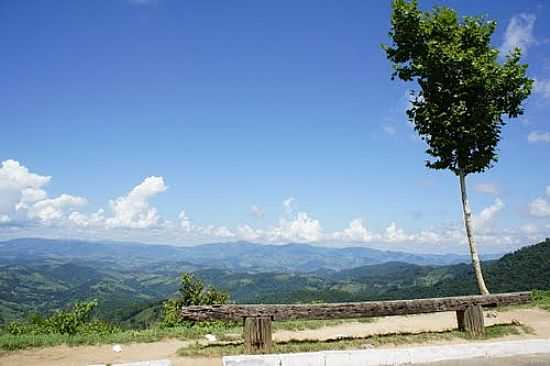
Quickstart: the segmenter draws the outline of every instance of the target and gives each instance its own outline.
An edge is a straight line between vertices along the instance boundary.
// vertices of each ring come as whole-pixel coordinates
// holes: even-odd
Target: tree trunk
[[[471,208],[470,207],[467,195],[465,177],[464,171],[462,169],[459,174],[463,209],[465,227],[472,261],[472,264],[478,287],[481,294],[486,296],[489,292],[485,284],[476,245],[474,240],[473,233]]]

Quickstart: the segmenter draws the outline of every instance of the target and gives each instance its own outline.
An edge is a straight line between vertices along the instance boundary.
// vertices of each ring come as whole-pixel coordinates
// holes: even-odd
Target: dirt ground
[[[186,341],[170,339],[159,342],[122,345],[122,352],[118,353],[112,352],[112,345],[71,347],[61,346],[39,349],[32,349],[6,353],[0,355],[0,366],[75,366],[96,364],[119,363],[161,359],[171,359],[173,366],[221,366],[221,358],[197,358],[179,357],[175,354],[178,349],[187,345]],[[454,313],[433,313],[405,316],[382,317],[371,323],[352,322],[313,330],[295,331],[279,331],[274,334],[275,341],[284,341],[292,339],[314,339],[323,340],[332,339],[344,336],[365,336],[377,334],[386,334],[402,332],[415,333],[430,331],[441,331],[456,328],[456,319]],[[533,308],[529,309],[518,309],[496,313],[496,318],[486,318],[486,325],[502,323],[508,323],[515,320],[533,329],[534,335],[508,336],[500,339],[504,340],[537,338],[550,338],[550,312]],[[462,338],[456,342],[465,342]]]

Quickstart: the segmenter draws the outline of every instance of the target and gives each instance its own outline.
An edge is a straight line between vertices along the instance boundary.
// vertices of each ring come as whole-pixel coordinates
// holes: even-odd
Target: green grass
[[[539,307],[545,310],[550,311],[550,290],[543,291],[541,290],[536,290],[532,292],[532,298],[534,303]]]
[[[347,338],[328,341],[317,341],[311,340],[280,342],[273,345],[273,353],[285,353],[308,352],[327,350],[343,350],[363,348],[367,345],[375,347],[390,344],[394,345],[428,343],[438,341],[448,341],[458,339],[475,339],[479,340],[497,338],[509,335],[518,335],[532,332],[528,328],[520,325],[512,324],[486,326],[486,335],[478,337],[471,337],[457,330],[441,332],[430,332],[415,334],[406,334],[402,333],[394,334],[369,336],[361,338]],[[245,354],[244,346],[241,341],[230,344],[218,345],[201,345],[197,343],[191,346],[178,349],[178,355],[190,357],[198,356],[217,357],[215,356]]]
[[[0,333],[0,350],[10,351],[35,347],[48,347],[65,344],[71,346],[121,343],[147,343],[159,341],[168,338],[188,339],[189,340],[201,338],[208,333],[214,334],[223,340],[225,333],[236,332],[241,332],[241,327],[185,327],[163,328],[155,327],[144,330],[132,330],[122,331],[111,334],[80,334],[74,335],[52,334],[32,334],[12,335],[5,333]]]
[[[206,326],[163,328],[156,326],[143,330],[123,330],[110,334],[80,334],[74,335],[52,334],[29,334],[13,335],[0,331],[0,350],[10,351],[36,347],[48,347],[65,344],[70,346],[107,344],[118,343],[122,344],[129,343],[147,343],[159,341],[168,338],[191,340],[199,339],[208,333],[216,335],[218,339],[222,341],[237,340],[241,339],[242,327],[238,324],[215,324]],[[371,321],[371,319],[357,319],[353,320],[317,320],[305,321],[301,320],[273,322],[273,330],[289,330],[294,331],[319,328],[341,324],[352,321]]]

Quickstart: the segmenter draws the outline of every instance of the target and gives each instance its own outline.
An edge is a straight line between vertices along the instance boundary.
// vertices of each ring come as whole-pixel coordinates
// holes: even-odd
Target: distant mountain
[[[401,262],[422,265],[445,265],[468,262],[469,257],[450,254],[446,255],[415,254],[393,251],[385,251],[363,247],[332,248],[303,244],[267,245],[243,242],[205,244],[191,247],[129,243],[89,242],[73,240],[55,240],[30,238],[0,242],[0,263],[6,263],[10,261],[21,262],[27,260],[33,261],[37,259],[50,258],[67,260],[82,259],[99,261],[119,267],[134,268],[163,262],[168,268],[171,263],[186,262],[191,264],[235,271],[248,271],[257,272],[276,271],[309,272],[331,270],[336,271],[366,265],[380,264],[388,262]]]
[[[21,317],[33,311],[45,312],[64,307],[77,300],[98,299],[100,316],[132,326],[142,326],[159,316],[162,300],[174,295],[178,287],[178,278],[181,272],[193,272],[208,284],[229,291],[232,301],[240,303],[277,303],[328,302],[431,297],[477,293],[471,265],[462,263],[443,266],[414,264],[399,261],[377,262],[389,258],[420,258],[402,253],[356,248],[333,249],[299,244],[269,246],[247,243],[215,244],[186,248],[137,244],[101,243],[34,240],[0,242],[0,323]],[[528,290],[533,288],[550,289],[550,239],[506,255],[497,260],[483,262],[483,267],[489,289],[494,292]],[[350,268],[338,269],[342,266],[366,262],[374,263]],[[327,269],[331,257],[337,263]],[[304,271],[285,270],[297,266]],[[305,271],[307,262],[311,267]]]
[[[457,264],[441,266],[394,262],[367,265],[337,271],[320,269],[314,272],[269,271],[263,272],[253,271],[243,272],[182,261],[177,248],[168,256],[173,247],[163,248],[157,252],[149,252],[150,246],[135,248],[131,245],[111,244],[98,244],[101,250],[86,242],[50,243],[58,246],[53,251],[44,246],[45,242],[25,244],[16,249],[14,241],[0,244],[0,324],[33,311],[44,312],[63,307],[77,300],[98,299],[100,316],[130,326],[142,326],[158,318],[161,310],[160,302],[177,291],[179,274],[184,271],[194,273],[209,285],[224,289],[230,293],[232,301],[240,303],[286,303],[356,301],[380,299],[399,299],[444,296],[477,293],[470,264]],[[483,267],[489,288],[493,292],[528,290],[535,288],[550,289],[550,239],[506,255],[495,261],[484,262]],[[308,253],[314,257],[318,252],[316,247],[297,245],[282,246],[288,256],[293,251],[299,256]],[[230,244],[243,255],[259,246],[250,243]],[[205,252],[223,258],[218,252],[224,247],[220,244],[206,246]],[[123,266],[116,261],[124,250],[128,258],[119,258]],[[87,255],[79,255],[78,249],[81,244]],[[30,246],[25,257],[21,251],[26,245]],[[145,255],[154,256],[155,263]],[[280,247],[267,246],[269,250]]]

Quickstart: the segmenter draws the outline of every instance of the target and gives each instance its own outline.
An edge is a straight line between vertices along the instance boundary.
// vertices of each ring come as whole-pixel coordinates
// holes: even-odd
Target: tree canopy
[[[459,17],[453,9],[442,7],[435,8],[431,13],[418,10],[417,1],[394,0],[390,36],[393,41],[393,46],[383,46],[394,69],[392,79],[396,77],[405,81],[417,81],[419,88],[418,92],[412,92],[411,108],[406,112],[416,130],[428,146],[426,152],[433,158],[425,164],[432,169],[451,169],[456,175],[482,172],[491,167],[498,159],[497,147],[505,121],[502,117],[515,118],[523,113],[522,103],[531,92],[533,81],[526,76],[527,65],[520,63],[521,50],[517,48],[505,56],[503,62],[499,62],[499,50],[491,45],[491,37],[496,27],[496,22],[480,17]]]

